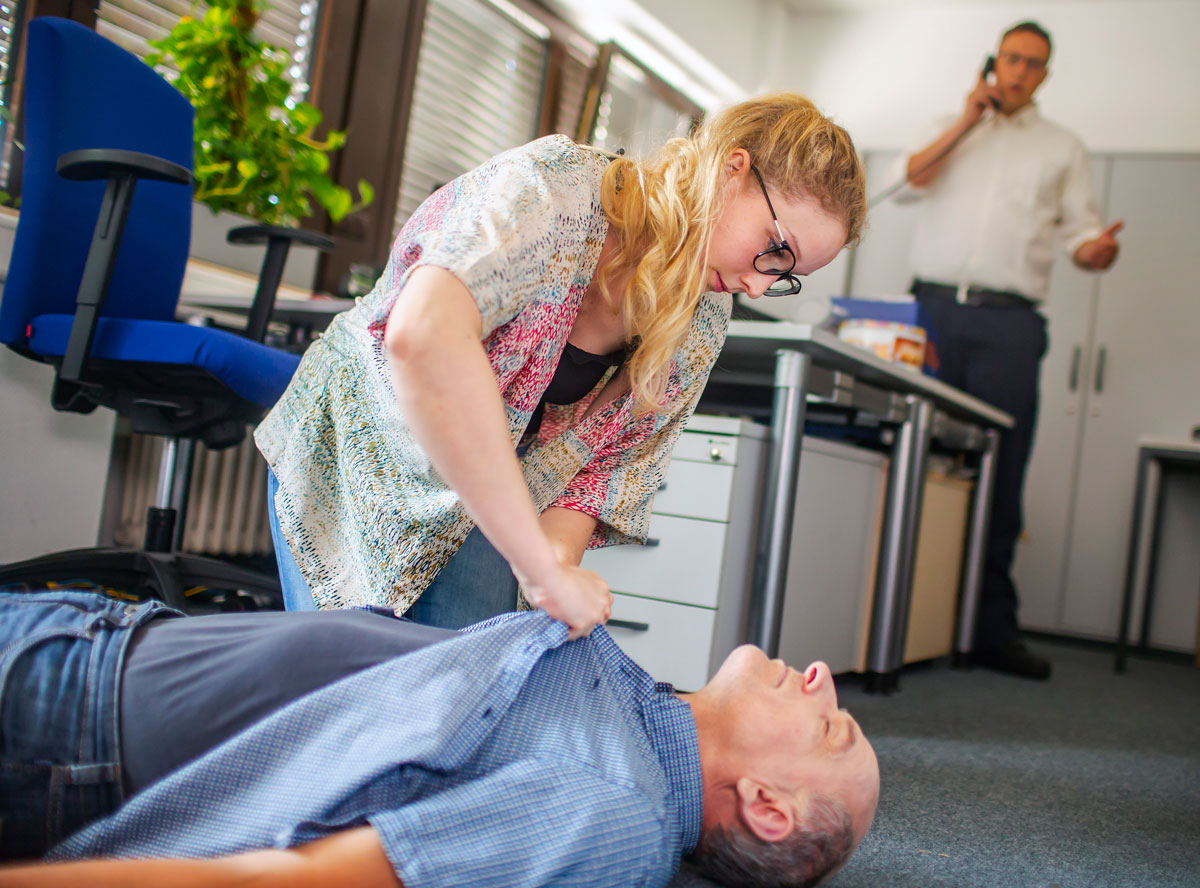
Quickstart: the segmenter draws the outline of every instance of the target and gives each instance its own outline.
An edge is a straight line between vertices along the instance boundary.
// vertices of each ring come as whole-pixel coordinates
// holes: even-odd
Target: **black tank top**
[[[530,444],[540,428],[546,404],[559,405],[573,404],[588,394],[609,368],[620,365],[627,357],[627,349],[623,348],[605,355],[594,354],[583,350],[567,342],[554,374],[533,414],[521,439],[521,446]]]

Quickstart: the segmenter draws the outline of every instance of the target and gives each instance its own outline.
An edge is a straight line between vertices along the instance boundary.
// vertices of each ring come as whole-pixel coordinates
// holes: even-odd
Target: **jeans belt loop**
[[[968,297],[970,288],[968,284],[962,283],[958,287],[955,297],[955,301],[960,305],[964,305],[968,304]]]

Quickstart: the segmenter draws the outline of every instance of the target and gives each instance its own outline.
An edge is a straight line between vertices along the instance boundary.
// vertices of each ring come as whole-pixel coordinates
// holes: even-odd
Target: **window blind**
[[[591,142],[599,147],[615,151],[622,148],[633,159],[644,160],[669,138],[687,135],[697,118],[687,99],[677,95],[666,97],[650,87],[647,74],[637,65],[618,53],[613,56],[603,91],[600,96]]]
[[[96,31],[142,59],[151,51],[148,41],[164,37],[184,15],[200,16],[206,8],[202,3],[191,0],[101,0],[97,12]],[[256,36],[263,41],[283,48],[289,55],[288,77],[296,84],[296,93],[307,92],[314,37],[320,0],[273,0],[265,9],[255,29]]]
[[[548,30],[509,5],[485,0],[428,0],[418,64],[393,231],[397,232],[419,204],[440,186],[505,149],[525,143],[536,135],[548,48]]]
[[[554,121],[555,132],[566,134],[572,138],[576,137],[593,61],[569,52],[563,56],[559,76],[559,92]]]

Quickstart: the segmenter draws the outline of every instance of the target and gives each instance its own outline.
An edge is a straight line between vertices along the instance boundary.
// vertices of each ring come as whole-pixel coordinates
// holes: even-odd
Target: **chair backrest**
[[[193,107],[178,91],[138,58],[87,28],[69,20],[45,17],[29,21],[26,46],[24,168],[20,216],[0,309],[0,343],[23,343],[28,320],[41,314],[72,314],[106,183],[68,181],[56,174],[56,162],[63,153],[84,148],[126,149],[159,156],[190,169],[193,165]],[[188,256],[192,200],[189,187],[159,182],[138,182],[102,316],[159,320],[173,320]]]

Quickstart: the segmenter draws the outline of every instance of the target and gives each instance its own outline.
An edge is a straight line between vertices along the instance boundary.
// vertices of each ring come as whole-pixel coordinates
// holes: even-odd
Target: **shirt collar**
[[[642,708],[644,723],[666,774],[679,821],[683,856],[691,854],[699,843],[703,805],[703,791],[697,730],[690,706],[674,695],[674,688],[668,684],[657,684],[654,698],[643,701]]]
[[[1004,120],[1011,126],[1025,127],[1032,126],[1040,120],[1040,113],[1036,102],[1032,101]]]
[[[631,692],[639,707],[642,721],[668,781],[671,802],[679,827],[682,856],[687,856],[695,850],[700,838],[703,796],[698,736],[691,707],[676,696],[674,687],[668,683],[655,681],[625,654],[602,627],[592,631],[596,651],[611,664]]]

